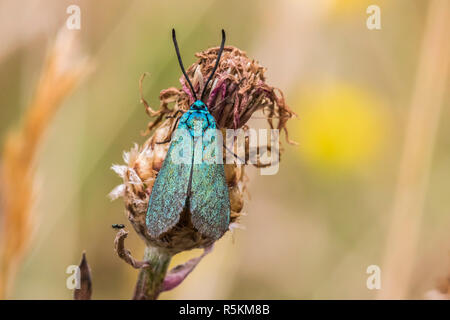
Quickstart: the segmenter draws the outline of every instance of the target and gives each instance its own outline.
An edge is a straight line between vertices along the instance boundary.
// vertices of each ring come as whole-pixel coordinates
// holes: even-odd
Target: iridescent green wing
[[[188,193],[188,188],[192,165],[192,138],[185,126],[183,116],[180,120],[180,124],[175,132],[165,160],[153,186],[147,212],[146,221],[149,232],[152,237],[158,237],[169,230],[176,225],[185,206]]]
[[[215,121],[213,117],[208,113],[208,128],[203,135],[203,139],[195,141],[194,143],[202,143],[202,147],[203,153],[199,156],[203,158],[198,160],[198,154],[196,153],[193,166],[190,195],[190,205],[191,219],[194,226],[201,234],[218,240],[228,229],[230,216],[230,202],[227,184],[226,182],[224,168],[222,161],[218,163],[217,159],[221,159],[221,151],[222,145],[218,143]]]

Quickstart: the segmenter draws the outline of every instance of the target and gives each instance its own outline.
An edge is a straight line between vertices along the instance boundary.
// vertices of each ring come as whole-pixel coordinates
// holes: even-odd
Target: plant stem
[[[416,253],[419,241],[420,230],[434,146],[444,97],[448,88],[447,79],[450,62],[450,46],[448,40],[448,32],[450,24],[450,2],[443,0],[436,0],[429,3],[427,19],[416,79],[415,89],[413,93],[404,144],[392,214],[392,219],[386,245],[387,246],[383,266],[383,288],[378,292],[377,299],[404,299],[409,297],[412,277],[416,261]]]
[[[150,264],[150,267],[140,269],[133,299],[136,300],[156,300],[159,295],[161,286],[164,280],[172,256],[167,252],[157,248],[151,247],[146,247],[144,255],[144,260]]]

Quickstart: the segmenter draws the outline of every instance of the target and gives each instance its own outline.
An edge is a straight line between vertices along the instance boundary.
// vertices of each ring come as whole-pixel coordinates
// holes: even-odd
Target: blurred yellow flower
[[[372,95],[357,87],[339,84],[339,85],[327,88],[321,88],[314,90],[302,97],[299,103],[299,110],[300,122],[296,129],[300,145],[299,149],[305,160],[313,166],[324,171],[339,171],[356,169],[362,165],[367,164],[369,160],[373,159],[379,150],[389,123],[388,118],[382,104]]]

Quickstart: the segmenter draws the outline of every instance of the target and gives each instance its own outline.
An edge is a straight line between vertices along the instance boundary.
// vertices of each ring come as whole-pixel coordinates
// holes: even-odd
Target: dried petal
[[[148,267],[150,266],[148,262],[135,260],[132,256],[130,251],[129,250],[125,248],[124,242],[128,234],[128,232],[122,229],[117,233],[114,243],[116,252],[121,259],[132,266],[137,269]]]
[[[125,191],[126,187],[125,184],[123,184],[116,186],[108,195],[108,196],[111,200],[111,201],[115,200],[120,197],[122,197],[125,195]]]
[[[128,167],[124,165],[120,165],[114,164],[116,165],[112,165],[111,169],[118,175],[123,179],[124,178],[125,178]]]

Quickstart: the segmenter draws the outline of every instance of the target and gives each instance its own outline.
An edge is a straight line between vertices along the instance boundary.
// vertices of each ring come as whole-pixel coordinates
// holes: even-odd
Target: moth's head
[[[194,102],[191,107],[192,108],[196,110],[207,110],[207,108],[206,104],[201,101],[202,100],[198,100]]]

